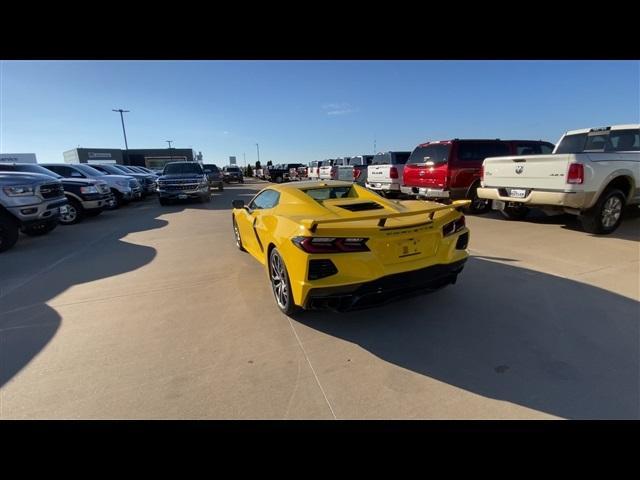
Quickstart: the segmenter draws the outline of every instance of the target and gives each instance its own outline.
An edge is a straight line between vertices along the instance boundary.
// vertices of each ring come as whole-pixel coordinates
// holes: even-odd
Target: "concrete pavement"
[[[376,309],[344,314],[307,312],[292,320],[280,313],[275,305],[265,272],[258,263],[235,248],[231,228],[230,203],[233,198],[249,198],[263,183],[229,186],[209,204],[189,204],[161,207],[152,199],[66,227],[60,227],[45,238],[22,237],[15,249],[0,255],[0,418],[282,419],[455,418],[640,418],[640,247],[640,216],[634,214],[613,236],[599,237],[583,233],[574,217],[537,217],[521,222],[507,222],[494,213],[466,218],[472,233],[470,249],[473,256],[456,284],[439,292]]]

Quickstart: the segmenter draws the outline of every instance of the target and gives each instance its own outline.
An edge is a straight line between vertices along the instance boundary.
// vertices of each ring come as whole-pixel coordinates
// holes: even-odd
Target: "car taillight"
[[[567,178],[567,183],[572,184],[582,184],[584,181],[584,169],[583,164],[577,163],[570,163]]]
[[[361,174],[362,173],[360,169],[353,168],[353,178],[354,180],[358,179]]]
[[[307,253],[334,253],[359,252],[370,251],[366,244],[368,238],[352,237],[347,238],[333,237],[306,237],[300,236],[292,239],[294,244]]]
[[[398,171],[396,167],[391,167],[390,170],[390,178],[395,179],[399,178],[398,175]]]
[[[451,235],[461,230],[465,227],[465,216],[463,215],[455,220],[444,225],[442,229],[443,233],[443,237]]]

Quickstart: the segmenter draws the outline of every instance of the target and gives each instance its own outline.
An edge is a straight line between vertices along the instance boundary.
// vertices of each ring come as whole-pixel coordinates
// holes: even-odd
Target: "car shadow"
[[[295,320],[316,330],[358,345],[379,358],[398,366],[483,396],[516,404],[560,417],[572,419],[640,419],[640,305],[637,301],[596,287],[548,274],[477,258],[470,258],[456,285],[431,294],[396,303],[373,310],[365,310],[342,314],[322,312],[304,312]]]
[[[613,233],[605,235],[592,234],[585,232],[578,217],[570,214],[548,215],[541,211],[536,209],[532,209],[529,215],[518,222],[549,225],[559,225],[564,229],[579,232],[585,235],[599,237],[616,238],[633,241],[640,242],[640,208],[637,206],[629,206],[624,211],[621,225]],[[498,211],[491,211],[481,215],[484,217],[493,218],[497,220],[507,221]]]
[[[2,254],[0,273],[0,388],[6,384],[38,355],[54,337],[62,325],[62,316],[46,303],[74,286],[136,270],[150,263],[156,256],[156,249],[123,240],[128,234],[162,228],[169,223],[165,220],[154,218],[164,213],[156,209],[126,207],[120,210],[104,212],[96,217],[88,218],[76,225],[60,226],[45,237],[22,237],[14,249]]]

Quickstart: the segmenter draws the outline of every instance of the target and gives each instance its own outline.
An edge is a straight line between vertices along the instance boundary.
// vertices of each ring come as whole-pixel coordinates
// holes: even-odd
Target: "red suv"
[[[455,139],[453,140],[429,142],[418,145],[411,154],[404,167],[402,193],[418,198],[441,199],[471,199],[472,203],[468,210],[471,213],[483,213],[491,208],[490,201],[477,198],[476,190],[480,183],[482,165],[484,158],[502,156],[548,154],[553,151],[554,145],[546,141],[523,140],[507,140],[493,139],[485,140]]]

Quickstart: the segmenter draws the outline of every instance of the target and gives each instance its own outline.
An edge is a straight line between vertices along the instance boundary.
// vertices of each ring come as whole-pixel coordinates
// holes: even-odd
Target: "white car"
[[[500,210],[507,219],[520,219],[527,215],[530,206],[534,206],[547,211],[561,211],[579,216],[585,230],[591,233],[607,234],[613,232],[620,224],[624,207],[640,203],[640,124],[628,124],[607,127],[575,130],[565,132],[551,155],[528,155],[488,158],[484,160],[481,185],[477,192],[479,198],[493,200],[493,208]]]

